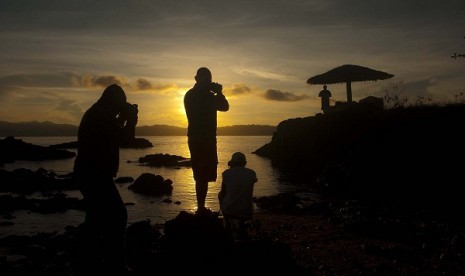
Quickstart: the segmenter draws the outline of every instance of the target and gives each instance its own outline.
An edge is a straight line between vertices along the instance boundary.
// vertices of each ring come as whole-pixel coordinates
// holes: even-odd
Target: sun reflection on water
[[[120,193],[127,206],[129,224],[141,220],[149,220],[154,223],[162,223],[177,216],[180,211],[194,212],[196,208],[195,183],[191,168],[182,167],[178,168],[156,167],[143,166],[138,162],[139,158],[149,154],[163,153],[164,154],[177,155],[190,158],[186,136],[149,136],[143,137],[153,143],[153,148],[139,149],[120,149],[120,169],[117,177],[129,176],[136,179],[143,173],[152,173],[172,180],[173,190],[171,195],[159,196],[150,196],[138,194],[127,188],[132,183],[117,184]],[[270,160],[251,153],[271,140],[271,136],[217,136],[219,162],[217,182],[209,182],[209,189],[206,200],[206,207],[219,212],[217,195],[220,189],[222,178],[221,173],[228,168],[227,164],[232,154],[238,150],[247,155],[247,167],[254,169],[257,173],[258,181],[255,185],[254,196],[266,196],[293,189],[279,182],[279,172],[272,167]],[[11,170],[18,168],[27,168],[33,170],[40,168],[54,171],[60,174],[71,173],[75,158],[64,160],[38,161],[20,161],[4,165],[4,169]],[[18,220],[23,222],[22,227],[29,221],[52,221],[48,226],[52,225],[56,227],[76,224],[76,221],[83,221],[84,213],[79,211],[72,211],[61,215],[58,222],[54,216],[43,216],[37,220],[30,219]],[[43,137],[19,137],[26,142],[45,145],[47,140]],[[51,144],[55,144],[74,141],[75,137],[50,138]],[[34,229],[39,232],[41,227],[36,225],[35,227],[24,227],[30,229]],[[79,191],[73,191],[73,197]]]

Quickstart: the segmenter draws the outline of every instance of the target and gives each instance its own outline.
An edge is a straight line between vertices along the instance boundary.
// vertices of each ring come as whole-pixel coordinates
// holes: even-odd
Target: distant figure
[[[253,193],[254,185],[257,181],[257,177],[254,170],[244,167],[247,163],[245,154],[239,152],[235,152],[228,164],[230,168],[224,171],[222,175],[222,184],[221,189],[218,195],[221,210],[224,218],[226,229],[230,230],[233,219],[239,221],[239,238],[247,238],[247,229],[246,222],[253,219]]]
[[[80,251],[79,268],[84,275],[90,272],[103,272],[108,275],[124,273],[126,269],[125,262],[125,234],[127,222],[127,211],[123,201],[113,180],[117,174],[119,166],[119,147],[128,143],[135,137],[135,129],[138,119],[138,106],[127,103],[125,93],[120,86],[114,84],[107,87],[103,92],[99,100],[86,111],[81,120],[78,132],[78,147],[74,167],[74,175],[83,196],[86,214],[79,240]]]
[[[212,211],[205,207],[205,202],[208,190],[208,182],[216,181],[217,177],[217,164],[218,164],[216,135],[217,125],[217,111],[229,111],[229,104],[222,92],[222,85],[212,81],[212,74],[208,68],[203,67],[198,69],[195,77],[196,83],[185,95],[184,100],[184,104],[188,122],[188,141],[195,184],[197,204],[197,209],[196,213],[200,215],[208,214]]]
[[[320,91],[318,96],[321,97],[321,109],[324,112],[328,110],[330,106],[330,99],[328,99],[332,96],[330,91],[328,90],[326,85],[324,85],[323,88],[324,89]]]

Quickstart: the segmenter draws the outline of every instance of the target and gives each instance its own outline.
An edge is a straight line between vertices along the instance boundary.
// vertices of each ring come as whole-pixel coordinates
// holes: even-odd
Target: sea
[[[171,195],[157,196],[150,196],[138,194],[127,188],[132,183],[116,184],[123,199],[126,204],[128,213],[128,225],[141,220],[147,220],[154,224],[162,224],[168,220],[175,218],[181,211],[196,212],[196,200],[193,174],[190,167],[173,168],[167,167],[149,167],[138,162],[139,158],[149,154],[162,153],[190,158],[186,136],[138,136],[138,138],[145,138],[152,143],[153,147],[141,149],[120,149],[120,164],[117,177],[130,177],[137,179],[142,173],[151,173],[172,181],[173,190]],[[218,177],[216,182],[210,182],[206,202],[206,207],[214,211],[219,211],[219,205],[217,197],[222,181],[222,172],[228,168],[227,164],[233,153],[239,151],[245,154],[247,158],[247,167],[255,170],[258,180],[254,188],[254,197],[272,196],[284,192],[297,191],[298,184],[286,181],[280,171],[273,167],[270,160],[251,153],[271,141],[272,136],[217,136],[217,143],[219,163],[218,168]],[[70,210],[62,213],[42,214],[31,212],[27,210],[18,210],[12,213],[13,217],[7,219],[14,224],[0,227],[0,237],[13,234],[20,235],[31,235],[47,232],[63,232],[67,226],[76,226],[84,221],[84,211]],[[74,158],[68,159],[40,161],[17,161],[5,165],[1,168],[9,171],[19,168],[26,168],[34,171],[40,168],[62,175],[72,172]],[[14,137],[25,142],[43,146],[65,143],[75,141],[76,136],[66,136],[64,137]],[[80,191],[64,191],[69,197],[82,198]],[[40,192],[27,197],[36,198],[45,198]],[[0,218],[4,222],[7,218]],[[76,152],[75,149],[68,150]],[[254,210],[258,211],[256,205]]]

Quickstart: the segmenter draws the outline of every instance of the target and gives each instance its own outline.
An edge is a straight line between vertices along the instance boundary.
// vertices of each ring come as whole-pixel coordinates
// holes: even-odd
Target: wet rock
[[[27,195],[36,192],[67,190],[77,190],[78,186],[69,175],[68,177],[62,176],[58,177],[54,172],[39,168],[36,172],[29,169],[20,168],[12,171],[0,170],[0,177],[1,181],[0,188],[0,192],[13,192]]]
[[[186,167],[191,166],[190,160],[187,158],[181,156],[165,154],[157,153],[159,154],[152,154],[139,158],[139,162],[149,166],[162,167],[162,166],[171,167]]]
[[[133,191],[137,193],[148,195],[167,195],[171,194],[173,187],[171,184],[174,183],[169,179],[164,179],[161,175],[157,175],[150,173],[142,173],[134,182],[134,183],[129,186],[128,185],[128,189]]]
[[[17,160],[38,161],[42,160],[65,159],[72,158],[77,155],[73,152],[69,151],[60,149],[55,149],[47,147],[27,143],[20,139],[16,139],[10,136],[0,140],[0,152],[2,153],[0,156],[0,165],[7,163],[11,163]]]

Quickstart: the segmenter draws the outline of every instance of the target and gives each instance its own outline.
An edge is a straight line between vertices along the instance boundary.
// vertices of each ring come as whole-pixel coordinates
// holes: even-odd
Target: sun
[[[178,107],[176,111],[177,115],[176,117],[180,118],[180,121],[184,123],[186,126],[187,124],[187,117],[185,111],[183,103],[180,107]]]
[[[173,105],[172,109],[171,109],[177,122],[181,122],[182,125],[187,126],[188,124],[184,103],[184,96],[186,92],[189,88],[179,88],[176,92],[176,96],[174,99],[175,103]],[[230,113],[226,112],[219,112],[218,110],[217,117],[217,125],[220,126],[227,126],[230,119],[229,117]]]
[[[175,107],[176,106],[175,110],[176,116],[184,125],[187,125],[187,118],[184,105],[184,90],[182,93],[179,91],[178,95],[175,99],[176,103]]]

